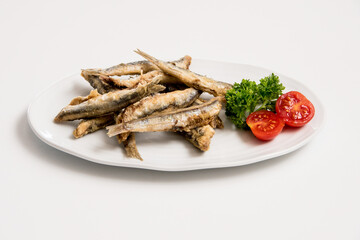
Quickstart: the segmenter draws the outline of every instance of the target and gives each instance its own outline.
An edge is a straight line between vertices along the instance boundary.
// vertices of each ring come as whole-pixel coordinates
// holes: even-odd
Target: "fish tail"
[[[131,133],[129,136],[123,143],[126,153],[127,157],[139,159],[139,160],[143,161],[143,160],[139,152],[138,151],[136,144],[135,135],[134,133]]]

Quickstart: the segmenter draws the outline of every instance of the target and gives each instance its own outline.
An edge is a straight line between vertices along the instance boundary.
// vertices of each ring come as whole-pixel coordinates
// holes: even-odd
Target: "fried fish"
[[[187,69],[180,68],[174,65],[157,59],[144,52],[143,52],[138,49],[134,51],[146,59],[151,62],[167,74],[171,75],[181,80],[185,84],[190,87],[204,91],[209,93],[215,96],[225,96],[227,90],[231,89],[232,85],[227,83],[214,80],[205,76],[200,75],[193,72]]]
[[[159,68],[155,65],[148,61],[138,61],[136,62],[127,63],[123,63],[104,69],[97,68],[95,69],[85,69],[81,71],[83,72],[87,72],[88,74],[95,75],[102,75],[111,76],[118,75],[116,76],[126,75],[130,75],[137,74],[146,73],[153,70],[158,70]],[[176,65],[177,67],[187,69],[191,63],[191,57],[186,55],[182,58],[168,63],[172,65]]]
[[[70,121],[80,119],[97,117],[118,111],[143,98],[153,93],[159,92],[165,89],[165,87],[157,84],[160,80],[155,78],[149,83],[141,85],[136,88],[128,90],[128,89],[111,92],[95,97],[76,105],[69,105],[63,108],[55,118],[54,121],[57,122],[66,121]]]
[[[111,82],[116,82],[120,86],[124,86],[134,84],[131,86],[133,87],[136,81],[132,80],[128,84],[124,82],[129,80],[124,80],[116,81],[115,78],[111,78],[110,76],[119,76],[126,75],[141,74],[149,72],[155,70],[160,70],[157,66],[147,61],[137,61],[139,62],[123,63],[104,69],[99,68],[91,69],[84,69],[81,71],[81,75],[84,79],[88,81],[93,88],[98,90],[99,93],[103,94],[117,89],[117,87],[112,85]],[[191,63],[191,56],[185,56],[177,61],[167,62],[170,64],[178,67],[187,69]],[[123,81],[124,83],[119,83]]]
[[[200,105],[181,109],[170,112],[166,112],[161,114],[150,116],[145,118],[137,119],[132,121],[110,126],[107,127],[108,133],[110,137],[123,133],[132,132],[141,132],[164,131],[188,131],[191,129],[209,124],[218,114],[222,107],[219,96]]]
[[[117,119],[117,123],[124,123],[129,122],[133,120],[145,117],[157,112],[165,110],[170,111],[190,106],[199,96],[201,92],[195,89],[191,88],[186,88],[188,89],[170,92],[147,97],[133,104],[128,107],[121,113],[119,115]],[[125,133],[120,135],[123,142],[129,134]]]
[[[131,105],[125,109],[117,116],[116,123],[119,124],[125,122],[127,122],[153,114],[155,112],[166,110],[173,110],[186,107],[192,104],[199,96],[202,93],[192,88],[186,88],[188,89],[175,91],[167,93],[160,94],[153,96],[149,96]],[[133,157],[138,158],[140,155],[136,147],[135,138],[135,133],[125,133],[117,135],[119,143],[123,142],[127,157]]]
[[[139,84],[141,82],[147,82],[156,77],[160,78],[160,84],[176,84],[181,83],[178,79],[172,76],[166,74],[161,71],[157,70],[155,70],[139,75],[139,76],[127,79],[121,79],[103,75],[100,75],[100,79],[104,82],[110,86],[112,86],[118,88],[132,88]]]

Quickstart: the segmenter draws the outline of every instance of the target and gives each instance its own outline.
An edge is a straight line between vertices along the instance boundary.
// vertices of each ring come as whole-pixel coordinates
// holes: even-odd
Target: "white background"
[[[359,139],[360,39],[360,4],[359,0],[257,1],[100,1],[8,1],[0,0],[1,151],[0,172],[0,239],[263,239],[360,239],[360,143]],[[38,139],[28,126],[26,112],[28,105],[40,91],[52,83],[83,68],[108,66],[141,58],[131,51],[137,47],[161,59],[171,59],[188,54],[196,58],[251,64],[271,69],[301,81],[316,93],[326,108],[326,123],[321,132],[306,146],[288,155],[248,166],[188,172],[170,173],[105,166],[82,160],[49,147]]]

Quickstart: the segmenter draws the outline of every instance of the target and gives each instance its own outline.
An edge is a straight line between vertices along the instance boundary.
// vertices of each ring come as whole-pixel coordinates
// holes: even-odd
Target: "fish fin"
[[[189,69],[189,67],[192,61],[192,57],[188,55],[186,55],[183,57],[186,67],[186,69]]]
[[[100,92],[99,94],[97,89],[93,89],[95,90],[91,90],[90,94],[87,96],[88,98],[89,99],[97,97],[101,95]]]
[[[85,97],[79,96],[74,98],[70,101],[69,105],[77,105],[87,100],[87,98]]]
[[[96,68],[94,69],[81,69],[81,76],[86,79],[91,75],[99,75],[101,71],[101,69],[100,68]]]
[[[80,96],[73,98],[69,104],[70,105],[77,105],[88,100],[92,98],[94,98],[101,95],[101,94],[98,93],[97,89],[95,89],[90,91],[89,95],[85,96],[86,97]]]
[[[143,161],[143,160],[139,152],[138,151],[136,144],[135,135],[134,133],[130,133],[129,137],[123,142],[124,147],[126,152],[126,156],[131,158],[135,158],[140,160]]]
[[[161,85],[156,85],[149,87],[147,90],[151,93],[156,93],[164,91],[166,88],[165,86]]]

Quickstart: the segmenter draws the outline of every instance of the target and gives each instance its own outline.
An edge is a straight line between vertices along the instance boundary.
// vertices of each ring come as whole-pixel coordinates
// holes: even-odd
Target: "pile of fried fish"
[[[147,60],[124,64],[124,63],[105,69],[84,69],[81,74],[90,84],[94,89],[85,97],[81,96],[74,98],[69,105],[63,108],[53,120],[58,123],[65,121],[81,120],[73,133],[74,137],[78,138],[101,129],[106,128],[109,137],[116,136],[119,143],[123,145],[127,156],[133,158],[142,159],[136,146],[135,132],[173,131],[182,135],[198,149],[206,152],[209,148],[211,139],[215,133],[214,128],[223,128],[223,124],[219,116],[226,91],[232,88],[231,84],[217,81],[190,71],[191,57],[187,56],[173,62],[165,62],[157,59],[139,50],[134,51]],[[209,101],[199,97],[204,91],[214,96]]]

